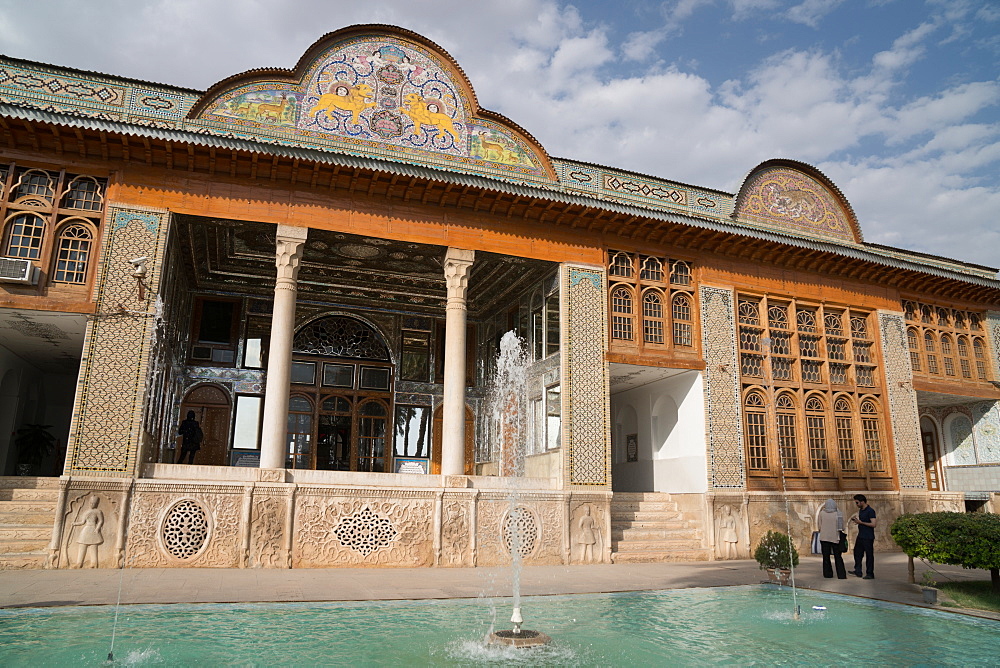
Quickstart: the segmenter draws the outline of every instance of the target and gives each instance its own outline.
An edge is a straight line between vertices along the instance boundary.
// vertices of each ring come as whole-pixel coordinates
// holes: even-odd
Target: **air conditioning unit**
[[[6,258],[0,258],[0,282],[7,283],[18,283],[32,285],[38,284],[39,269],[35,267],[32,261],[28,259],[18,258]]]

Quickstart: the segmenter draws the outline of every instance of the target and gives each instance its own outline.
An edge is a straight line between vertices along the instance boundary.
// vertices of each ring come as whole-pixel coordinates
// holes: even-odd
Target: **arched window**
[[[748,454],[749,470],[767,471],[769,467],[767,447],[766,412],[763,397],[757,392],[747,393],[744,403],[744,425]]]
[[[850,319],[851,333],[852,337],[856,339],[868,339],[867,317],[859,315],[852,315]]]
[[[5,256],[35,260],[39,259],[45,228],[45,223],[42,217],[34,213],[25,212],[14,215],[8,222],[8,233]]]
[[[847,399],[841,397],[836,400],[834,407],[839,457],[842,470],[847,471],[857,471],[857,461],[854,442],[853,407]]]
[[[768,308],[768,320],[769,326],[773,329],[789,329],[788,314],[788,306],[781,304],[771,304]]]
[[[611,296],[612,306],[612,338],[626,340],[633,340],[633,317],[634,310],[632,293],[627,287],[621,286],[614,289]]]
[[[645,257],[642,261],[642,267],[640,273],[640,279],[661,282],[663,281],[663,264],[658,258],[652,257]]]
[[[804,332],[815,332],[817,324],[816,319],[816,313],[815,309],[799,308],[796,311],[796,319],[798,330]]]
[[[939,371],[937,360],[936,349],[937,348],[934,335],[928,330],[924,335],[924,347],[927,363],[927,372],[938,375]]]
[[[928,305],[921,305],[921,321],[926,324],[933,324],[933,309]]]
[[[738,306],[738,319],[741,324],[760,325],[759,308],[759,302],[740,299]]]
[[[100,211],[103,204],[103,197],[100,186],[95,178],[87,176],[76,176],[68,185],[63,198],[63,206],[67,208],[94,211]]]
[[[916,329],[911,327],[907,329],[907,339],[910,357],[911,365],[913,371],[921,371],[921,361],[919,351],[919,344],[918,333]]]
[[[965,312],[958,310],[953,310],[954,325],[956,329],[967,329],[968,325]]]
[[[981,316],[977,313],[969,313],[969,329],[975,331],[982,330],[982,320]]]
[[[903,305],[906,320],[913,321],[917,319],[918,311],[917,305],[912,302],[906,301]]]
[[[686,261],[676,260],[671,265],[670,283],[674,285],[680,285],[687,286],[691,285],[691,270],[689,265]]]
[[[693,331],[691,297],[685,293],[676,293],[672,299],[673,341],[675,346],[689,347],[693,347]]]
[[[957,336],[957,343],[961,373],[963,378],[970,379],[972,378],[970,357],[970,350],[967,336]]]
[[[660,344],[664,343],[663,299],[658,290],[647,290],[643,296],[643,325],[644,341],[648,343]]]
[[[950,376],[955,376],[954,359],[954,349],[951,337],[946,334],[941,337],[941,352],[945,375]]]
[[[781,465],[784,470],[795,471],[799,469],[796,435],[796,423],[795,404],[790,394],[784,393],[779,395],[775,403],[779,453]]]
[[[948,309],[938,307],[936,310],[937,318],[937,323],[939,326],[948,327],[949,325],[949,313]]]
[[[47,173],[41,170],[31,169],[22,173],[18,181],[13,188],[15,205],[51,206],[54,199],[55,187],[54,179]]]
[[[826,422],[825,407],[822,401],[816,396],[810,396],[805,402],[807,440],[812,470],[819,472],[830,472],[829,458],[827,454],[826,433]]]
[[[630,254],[623,252],[618,252],[613,256],[609,266],[609,275],[629,278],[633,276],[633,261]]]
[[[982,339],[977,337],[973,339],[973,347],[976,367],[979,380],[989,380],[987,372],[986,359],[986,348]]]
[[[54,281],[59,282],[82,284],[86,282],[87,270],[92,245],[93,235],[88,227],[80,223],[73,223],[62,227],[58,237],[56,247],[56,259],[54,275]]]
[[[835,312],[826,312],[824,316],[824,325],[827,335],[838,336],[843,336],[843,323],[842,314]]]
[[[882,438],[878,407],[872,400],[864,400],[861,405],[861,416],[862,432],[868,468],[869,472],[885,472],[885,467],[882,449]]]

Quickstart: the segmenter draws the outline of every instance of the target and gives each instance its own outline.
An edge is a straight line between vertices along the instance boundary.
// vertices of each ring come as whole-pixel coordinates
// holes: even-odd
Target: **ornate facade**
[[[1000,474],[1000,290],[996,269],[867,243],[847,198],[816,168],[776,159],[753,168],[736,195],[550,156],[524,128],[479,105],[471,82],[443,48],[414,33],[387,26],[355,26],[321,37],[293,67],[236,74],[202,92],[6,58],[0,60],[2,256],[0,260],[0,434],[31,424],[50,424],[59,449],[32,460],[0,438],[2,471],[42,477],[0,479],[0,491],[29,503],[47,545],[5,549],[4,566],[186,567],[467,566],[503,563],[518,555],[530,563],[746,557],[760,533],[788,522],[804,543],[818,502],[866,492],[884,519],[914,509],[997,509]],[[499,341],[511,329],[523,340],[528,363],[524,387],[506,395],[502,420],[490,410]],[[192,464],[183,463],[178,424],[193,411],[202,436]]]

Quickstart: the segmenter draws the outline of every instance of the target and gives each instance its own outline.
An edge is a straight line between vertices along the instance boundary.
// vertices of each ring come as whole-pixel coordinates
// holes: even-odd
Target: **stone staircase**
[[[685,561],[700,561],[710,559],[710,550],[704,545],[701,512],[681,511],[668,494],[647,492],[633,493],[615,492],[611,504],[611,535],[612,561],[618,563]]]
[[[59,487],[59,478],[0,477],[0,570],[17,569],[43,568],[47,557],[47,548],[50,543],[57,506]]]

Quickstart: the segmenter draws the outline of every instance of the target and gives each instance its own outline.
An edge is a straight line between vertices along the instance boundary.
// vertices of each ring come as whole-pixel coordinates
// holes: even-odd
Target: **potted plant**
[[[754,557],[762,570],[767,570],[772,581],[781,584],[787,584],[791,567],[799,565],[799,556],[789,536],[783,533],[769,530],[761,540],[754,552]]]
[[[22,476],[36,474],[40,469],[45,459],[55,451],[56,438],[48,431],[52,425],[26,424],[15,432],[14,444],[17,450],[17,474]]]
[[[924,571],[921,586],[924,602],[930,605],[936,605],[938,600],[938,590],[936,587],[937,583],[931,571]]]

